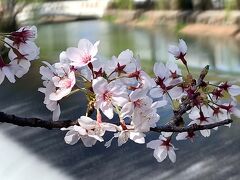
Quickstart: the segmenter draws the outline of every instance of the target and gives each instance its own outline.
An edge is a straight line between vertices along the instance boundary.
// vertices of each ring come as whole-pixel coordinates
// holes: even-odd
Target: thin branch
[[[55,121],[48,120],[44,120],[37,118],[24,118],[13,115],[9,115],[5,113],[1,112],[0,113],[0,122],[4,123],[8,123],[20,126],[36,127],[50,129],[48,130],[56,128],[59,129],[65,127],[73,126],[78,124],[78,121],[76,120]]]
[[[77,125],[78,125],[78,121],[76,120],[55,121],[50,121],[44,120],[37,118],[23,118],[13,115],[9,115],[5,113],[1,112],[0,113],[0,122],[4,123],[8,123],[20,126],[36,127],[49,129],[59,129],[64,127],[66,128],[70,126]],[[169,125],[169,124],[150,129],[151,131],[158,132],[178,132],[197,131],[207,129],[211,129],[220,126],[226,125],[233,122],[230,118],[226,120],[222,121],[211,124],[205,125],[195,125],[184,127],[180,127]]]
[[[233,120],[231,119],[228,119],[218,122],[206,125],[198,125],[194,124],[190,126],[183,127],[173,126],[166,125],[155,127],[157,128],[150,128],[151,131],[158,132],[190,132],[202,130],[207,129],[213,129],[213,128],[221,126],[226,125],[233,122]]]

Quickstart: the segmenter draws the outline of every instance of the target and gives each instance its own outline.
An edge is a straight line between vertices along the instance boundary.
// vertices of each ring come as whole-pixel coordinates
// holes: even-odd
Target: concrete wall
[[[71,16],[77,18],[87,18],[91,17],[100,18],[102,17],[108,5],[109,1],[107,0],[93,0],[89,1],[63,1],[57,2],[37,3],[33,3],[26,6],[21,13],[18,14],[17,18],[19,22],[23,22],[28,20],[31,19],[44,17],[49,16]]]

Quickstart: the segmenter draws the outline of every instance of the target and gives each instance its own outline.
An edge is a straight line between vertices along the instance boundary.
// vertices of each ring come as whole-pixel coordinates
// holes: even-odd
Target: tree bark
[[[33,127],[43,128],[51,130],[52,129],[58,129],[65,128],[76,125],[79,125],[77,120],[73,120],[55,121],[44,120],[37,118],[24,118],[13,115],[9,115],[3,112],[0,112],[0,122],[4,123],[8,123],[24,127],[24,126]],[[155,132],[180,132],[197,131],[207,129],[213,129],[213,128],[221,126],[226,125],[233,122],[231,119],[226,119],[226,120],[206,125],[193,125],[184,127],[176,126],[173,124],[168,124],[164,125],[149,129]]]

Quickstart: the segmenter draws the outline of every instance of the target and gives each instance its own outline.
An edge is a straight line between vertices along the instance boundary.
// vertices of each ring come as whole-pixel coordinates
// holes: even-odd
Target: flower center
[[[188,133],[187,137],[191,139],[191,137],[192,139],[195,135],[194,131],[188,131],[190,132],[186,132]]]
[[[108,91],[106,91],[103,95],[103,100],[108,102],[111,101],[112,95],[112,93]]]
[[[219,107],[215,107],[217,108],[213,108],[213,115],[215,116],[219,116],[220,114],[224,114],[223,113],[220,109]]]
[[[215,89],[212,93],[216,98],[217,99],[218,99],[224,96],[222,90],[220,89]]]
[[[139,99],[135,101],[134,100],[134,105],[136,108],[140,108],[142,105],[142,103],[140,99]]]
[[[165,81],[165,77],[163,78],[162,78],[158,76],[156,80],[155,81],[157,85],[159,85],[164,91],[166,88],[166,86],[164,82]]]
[[[178,75],[176,71],[172,72],[173,71],[170,71],[171,75],[170,77],[173,79],[174,79],[178,78]]]
[[[20,44],[22,43],[26,43],[26,41],[30,38],[34,38],[35,36],[35,34],[30,30],[26,30],[24,29],[20,32],[13,32],[12,31],[11,36],[10,38],[13,42],[14,40],[13,45],[17,45],[19,47]]]
[[[205,117],[202,111],[200,109],[199,115],[201,116],[197,119],[200,121],[200,124],[204,122],[208,122],[208,118],[210,117]]]
[[[89,63],[87,62],[91,61],[92,58],[91,55],[85,55],[82,60],[84,63]]]
[[[162,144],[159,146],[165,146],[168,151],[171,146],[172,148],[172,145],[170,143],[170,139],[166,139],[168,140],[162,140]]]
[[[219,86],[219,88],[223,89],[223,90],[227,91],[229,87],[231,87],[231,85],[229,85],[226,81],[225,83]]]
[[[65,88],[70,88],[72,84],[72,80],[70,79],[63,79],[61,82],[62,86]]]

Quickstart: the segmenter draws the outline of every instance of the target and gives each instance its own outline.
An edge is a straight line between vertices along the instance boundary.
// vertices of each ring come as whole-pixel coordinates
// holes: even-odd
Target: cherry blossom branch
[[[237,107],[236,97],[240,95],[240,86],[235,85],[228,82],[223,82],[215,86],[209,84],[205,78],[208,73],[209,66],[205,66],[197,78],[193,77],[189,70],[186,59],[187,49],[187,44],[180,38],[178,46],[169,46],[168,52],[183,63],[188,73],[186,75],[182,74],[176,63],[170,60],[166,64],[159,62],[154,64],[153,71],[155,76],[152,78],[143,70],[140,64],[140,59],[136,58],[131,50],[128,49],[121,52],[117,57],[113,56],[111,60],[105,62],[97,57],[99,41],[92,44],[88,39],[80,39],[78,43],[78,47],[70,47],[59,54],[59,62],[52,64],[46,62],[42,62],[46,65],[41,66],[39,71],[44,85],[37,89],[45,95],[44,103],[49,110],[53,112],[51,120],[36,118],[25,118],[0,112],[0,123],[7,123],[20,126],[35,127],[49,129],[59,129],[68,131],[64,138],[66,143],[72,145],[80,141],[87,147],[91,147],[98,141],[102,142],[105,131],[116,132],[110,140],[105,143],[106,148],[110,146],[113,139],[118,137],[118,146],[122,145],[130,139],[136,143],[141,144],[145,143],[145,139],[146,133],[150,131],[160,133],[159,139],[150,141],[146,144],[147,148],[154,149],[154,156],[160,163],[168,156],[172,162],[176,162],[175,148],[171,142],[174,132],[177,140],[184,140],[188,139],[192,140],[195,135],[194,131],[199,131],[205,137],[210,136],[210,129],[232,123],[231,114],[240,118],[240,111]],[[27,26],[8,34],[0,34],[0,41],[5,47],[5,49],[9,49],[7,62],[0,56],[0,85],[6,77],[12,84],[16,81],[15,77],[19,78],[28,72],[32,61],[39,58],[39,49],[35,43],[37,36],[37,28],[34,26]],[[78,91],[80,91],[84,93],[88,102],[87,107],[86,115],[74,120],[70,120],[58,121],[61,113],[61,109],[59,103],[60,100]],[[169,104],[170,99],[173,112],[172,118],[164,125],[157,125],[161,116],[157,113],[158,109]],[[119,122],[113,123],[102,122],[102,117],[103,113],[110,121],[114,117],[114,113],[117,113],[119,117]],[[184,120],[187,114],[191,125],[186,125]],[[93,119],[89,117],[96,110],[96,115]],[[127,125],[125,122],[126,118],[128,121]],[[170,133],[161,133],[162,132],[172,132]],[[227,102],[225,96],[229,99]]]
[[[44,120],[37,118],[24,118],[13,115],[9,115],[3,112],[0,112],[0,122],[3,123],[8,123],[20,126],[36,127],[49,129],[59,129],[65,127],[73,126],[78,124],[78,122],[77,120],[73,120],[57,121]]]
[[[218,122],[210,124],[204,125],[196,125],[196,124],[184,127],[173,126],[167,125],[159,126],[155,128],[150,128],[151,131],[158,132],[190,132],[202,130],[207,129],[212,129],[216,127],[220,127],[221,126],[226,125],[233,122],[233,120],[231,119],[228,119]]]
[[[186,112],[192,108],[190,101],[191,99],[187,98],[187,99],[183,101],[180,107],[177,111],[174,111],[174,115],[173,119],[166,124],[167,125],[170,127],[177,127],[184,123],[184,121],[182,117]],[[202,85],[204,81],[203,81],[207,74],[209,69],[209,65],[206,65],[202,70],[199,77],[198,78],[195,86],[193,87],[197,89],[198,87]],[[192,98],[193,99],[197,97],[198,96],[198,92],[197,94],[196,92]],[[183,132],[184,131],[179,131],[181,132]],[[173,131],[169,131],[172,132],[174,132]],[[176,132],[178,132],[178,131],[174,131]]]
[[[0,112],[0,122],[3,123],[9,123],[14,125],[23,126],[44,128],[49,130],[54,129],[66,128],[70,126],[77,125],[78,125],[78,121],[76,120],[53,121],[41,120],[43,119],[35,118],[24,118],[13,115],[9,115],[3,112]],[[150,130],[156,132],[180,132],[197,131],[207,129],[213,129],[213,128],[221,126],[226,125],[233,122],[233,120],[229,119],[227,119],[222,121],[211,124],[205,125],[195,125],[184,127],[180,127],[167,124],[168,125],[159,126],[155,128],[151,128]]]

